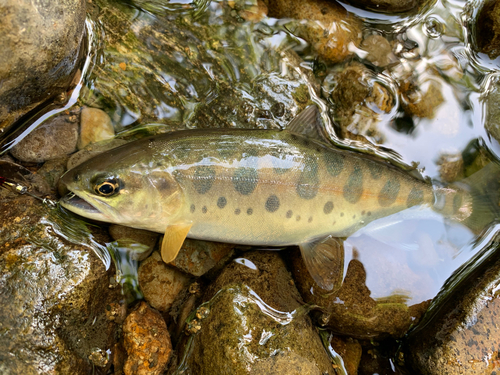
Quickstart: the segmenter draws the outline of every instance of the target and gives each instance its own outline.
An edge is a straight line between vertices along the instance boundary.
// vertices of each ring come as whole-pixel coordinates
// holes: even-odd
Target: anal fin
[[[299,246],[306,266],[310,274],[316,283],[323,289],[329,291],[337,290],[342,284],[344,277],[344,252],[343,241],[328,235],[327,237],[300,244]]]
[[[184,223],[182,224],[169,225],[166,229],[165,234],[162,241],[161,248],[161,254],[162,258],[165,263],[169,263],[173,261],[176,257],[188,233],[192,226],[192,223]]]

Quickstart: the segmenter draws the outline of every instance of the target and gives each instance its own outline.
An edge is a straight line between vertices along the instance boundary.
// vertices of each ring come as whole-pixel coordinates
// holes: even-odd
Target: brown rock
[[[330,344],[336,353],[339,354],[342,358],[348,375],[356,375],[358,372],[358,368],[360,363],[362,352],[362,348],[360,344],[357,340],[350,338],[346,338],[338,336],[332,336],[330,340]]]
[[[335,374],[331,363],[318,335],[300,302],[300,297],[279,254],[275,252],[255,251],[237,259],[226,267],[217,279],[207,290],[204,297],[207,303],[198,308],[187,325],[187,332],[194,335],[186,365],[191,373],[200,375],[209,374],[276,374],[281,373],[290,375],[309,374]]]
[[[190,281],[189,277],[175,268],[164,263],[159,252],[155,251],[152,255],[141,263],[138,273],[139,284],[145,298],[151,306],[163,312],[168,311],[178,294],[189,285]]]
[[[496,0],[488,0],[483,2],[477,18],[473,24],[475,28],[475,32],[471,33],[475,36],[475,44],[478,51],[487,54],[490,59],[496,59],[500,54],[500,1]]]
[[[221,243],[206,241],[187,239],[186,238],[179,253],[174,261],[169,263],[185,272],[195,276],[202,276],[216,265],[220,261],[224,258],[228,257],[233,252],[234,245],[225,243]]]
[[[368,53],[365,58],[373,64],[380,67],[383,67],[396,60],[396,56],[392,52],[392,47],[387,39],[380,35],[374,34],[365,38],[362,42],[360,48]]]
[[[449,183],[457,181],[464,177],[464,162],[461,153],[455,154],[442,154],[438,162],[440,166],[439,170],[441,179],[443,181]]]
[[[448,285],[435,300],[429,312],[419,326],[409,335],[404,353],[404,358],[415,370],[422,374],[444,375],[465,374],[493,374],[499,371],[500,327],[498,323],[500,312],[500,301],[499,297],[500,281],[500,258],[494,253],[472,271],[466,270],[455,275],[453,280],[449,280]]]
[[[423,118],[433,119],[436,113],[437,108],[445,101],[441,89],[441,84],[434,80],[428,80],[430,81],[417,83],[420,85],[415,87],[416,83],[412,81],[400,83],[400,89],[403,108],[408,115]]]
[[[89,144],[111,139],[114,137],[115,133],[109,115],[100,109],[96,108],[84,107],[81,112],[80,123],[80,133],[78,141],[78,149],[82,149]]]
[[[119,289],[110,289],[108,281],[114,272],[113,267],[108,271],[89,246],[88,238],[81,225],[56,209],[51,209],[29,196],[5,196],[0,195],[0,284],[0,298],[4,304],[0,312],[0,373],[7,375],[27,374],[54,375],[67,374],[86,375],[92,372],[93,364],[107,368],[110,364],[105,353],[114,346],[117,330],[116,322],[108,318],[107,309],[111,304],[119,304],[121,297]],[[97,229],[92,234],[101,241],[110,241]]]
[[[362,260],[371,265],[372,279],[379,281],[377,288],[381,290],[380,294],[387,297],[372,298],[370,287],[366,285],[366,270],[362,262],[357,259],[350,260],[342,286],[336,291],[332,293],[326,293],[318,287],[310,275],[306,268],[299,251],[292,251],[290,255],[293,267],[293,274],[298,288],[306,302],[320,307],[323,313],[319,318],[320,323],[329,327],[333,332],[352,337],[378,339],[390,336],[396,338],[402,337],[411,326],[416,323],[427,309],[429,302],[427,301],[408,306],[408,294],[394,294],[394,290],[409,290],[413,293],[421,293],[422,297],[416,296],[416,301],[422,301],[426,295],[425,291],[433,285],[429,277],[424,277],[414,274],[404,262],[386,265],[380,254],[369,254]]]
[[[320,22],[310,22],[303,25],[299,26],[297,32],[312,45],[321,57],[331,62],[340,62],[353,53],[349,49],[350,42],[355,46],[359,46],[361,39],[361,21],[349,13],[339,5],[334,2],[323,0],[300,0],[296,1],[282,0],[267,0],[267,5],[269,9],[269,16],[279,18],[295,18],[301,20],[318,21]]]
[[[78,125],[69,121],[68,116],[63,115],[51,118],[44,123],[29,134],[10,150],[11,154],[17,159],[26,162],[38,163],[63,157],[75,151],[78,135]]]
[[[157,375],[162,373],[166,367],[172,352],[172,346],[166,324],[161,315],[161,314],[149,307],[145,302],[141,302],[127,317],[123,326],[124,345],[128,356],[124,368],[124,375]]]

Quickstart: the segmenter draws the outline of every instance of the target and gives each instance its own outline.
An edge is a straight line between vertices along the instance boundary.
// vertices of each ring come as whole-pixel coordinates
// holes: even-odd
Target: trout
[[[322,132],[317,108],[313,106],[303,111],[285,130],[254,130],[232,129],[186,130],[159,135],[135,141],[100,154],[67,172],[60,180],[60,187],[71,192],[61,200],[61,205],[79,215],[96,220],[164,233],[161,249],[162,259],[168,263],[175,258],[186,237],[205,240],[247,245],[279,247],[298,244],[310,275],[322,289],[331,290],[338,279],[339,246],[336,238],[348,236],[372,221],[418,205],[426,205],[456,220],[467,220],[474,210],[474,193],[468,188],[436,187],[397,168],[360,153],[334,148]]]

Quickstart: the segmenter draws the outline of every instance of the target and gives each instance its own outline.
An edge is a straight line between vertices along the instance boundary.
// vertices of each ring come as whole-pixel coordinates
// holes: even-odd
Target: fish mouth
[[[102,212],[92,205],[90,203],[73,192],[70,192],[61,198],[60,202],[61,206],[81,216],[88,218],[102,221],[106,221],[106,217]]]

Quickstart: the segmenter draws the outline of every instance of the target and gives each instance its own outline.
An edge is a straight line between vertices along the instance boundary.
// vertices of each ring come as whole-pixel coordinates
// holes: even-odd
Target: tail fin
[[[476,233],[480,232],[493,221],[500,220],[500,165],[494,162],[491,162],[477,172],[463,180],[457,185],[468,192],[472,201],[471,205],[472,207],[471,214],[462,222],[468,227]]]

